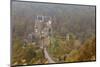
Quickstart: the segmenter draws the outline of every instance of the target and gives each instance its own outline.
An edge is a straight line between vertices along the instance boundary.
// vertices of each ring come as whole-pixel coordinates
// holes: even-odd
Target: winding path
[[[44,51],[45,57],[48,61],[48,63],[55,63],[55,61],[53,61],[51,57],[49,55],[46,48],[44,48]]]

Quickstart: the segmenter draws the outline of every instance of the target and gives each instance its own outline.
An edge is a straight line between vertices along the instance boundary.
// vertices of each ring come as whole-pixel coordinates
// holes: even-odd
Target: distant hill
[[[20,33],[27,32],[31,32],[34,28],[35,19],[37,15],[42,15],[51,16],[53,19],[53,23],[52,25],[54,32],[58,32],[56,33],[67,35],[65,34],[72,32],[70,33],[74,33],[77,37],[83,39],[81,38],[85,39],[84,38],[89,36],[91,35],[95,35],[95,24],[96,26],[95,19],[95,7],[93,6],[87,6],[71,5],[66,5],[54,4],[38,3],[22,2],[12,2],[12,25],[14,30],[15,28],[14,32],[16,30],[18,32],[20,28]]]

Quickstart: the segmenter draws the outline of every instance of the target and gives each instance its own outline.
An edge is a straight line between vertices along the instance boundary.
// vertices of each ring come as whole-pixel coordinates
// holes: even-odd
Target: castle
[[[45,47],[50,43],[50,39],[49,39],[51,35],[52,31],[52,18],[49,16],[44,16],[38,15],[40,16],[36,16],[35,25],[34,26],[34,30],[36,35],[36,39],[37,37],[39,41],[38,40],[40,47],[41,48]]]

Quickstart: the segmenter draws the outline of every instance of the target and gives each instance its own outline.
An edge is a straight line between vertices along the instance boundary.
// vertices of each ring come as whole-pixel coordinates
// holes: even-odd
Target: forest
[[[91,5],[86,6],[80,5],[74,5],[68,4],[70,5],[60,4],[56,4],[50,3],[52,4],[46,3],[22,2],[12,1],[11,10],[11,28],[12,38],[11,59],[11,64],[14,65],[23,65],[40,64],[59,63],[79,62],[88,61],[95,61],[96,59],[96,28],[95,10],[95,6],[89,6]]]

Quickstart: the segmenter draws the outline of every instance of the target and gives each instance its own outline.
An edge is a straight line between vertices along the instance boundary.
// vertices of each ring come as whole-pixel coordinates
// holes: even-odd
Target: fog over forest
[[[90,35],[95,33],[95,7],[93,6],[89,6],[69,5],[71,4],[67,5],[54,4],[38,3],[22,2],[13,2],[12,5],[12,25],[17,23],[18,24],[27,24],[28,28],[33,25],[34,25],[35,19],[36,16],[39,15],[49,16],[53,17],[55,22],[53,22],[52,26],[54,30],[55,30],[62,34],[66,34],[67,32],[71,32],[75,34],[80,37],[83,36],[85,36],[85,34]],[[32,28],[28,29],[28,33],[29,31],[29,30]]]
[[[11,24],[12,42],[12,61],[11,61],[13,65],[17,65],[38,64],[56,63],[67,62],[75,62],[96,60],[96,14],[96,9],[95,9],[96,7],[92,5],[79,5],[63,4],[45,3],[30,2],[16,1],[12,1],[11,4]]]

